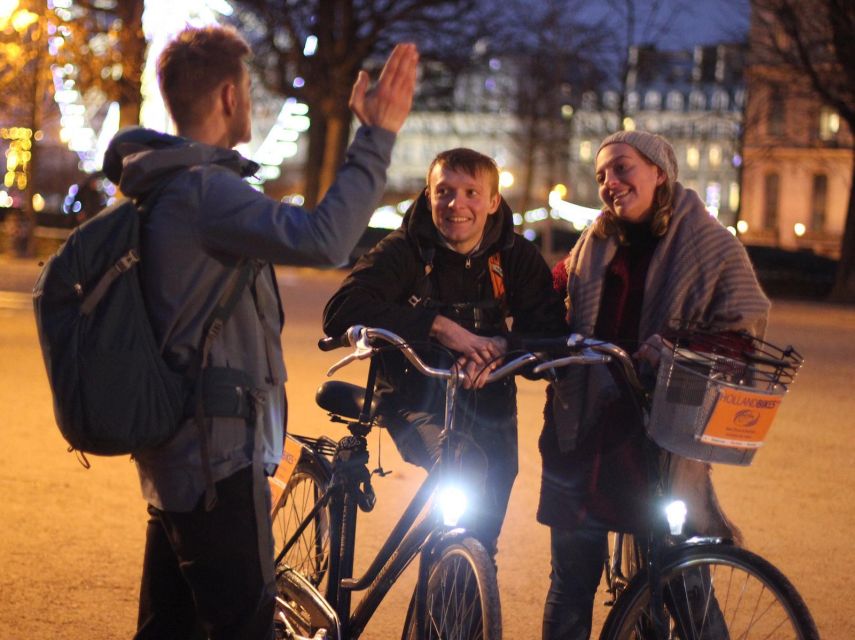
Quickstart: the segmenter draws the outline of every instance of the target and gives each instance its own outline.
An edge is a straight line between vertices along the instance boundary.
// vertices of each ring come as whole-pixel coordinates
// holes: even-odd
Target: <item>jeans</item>
[[[575,530],[551,527],[551,564],[550,585],[545,604],[542,636],[544,640],[588,640],[591,633],[594,600],[608,552],[607,541],[608,529],[588,520]]]
[[[272,575],[273,552],[269,512],[259,519],[266,522],[266,531],[260,536],[253,501],[252,467],[248,467],[216,483],[218,501],[211,511],[205,511],[204,496],[192,512],[164,512],[150,505],[140,597],[137,640],[243,639],[252,640],[272,640],[275,585],[264,583],[262,562],[270,562],[268,575]]]

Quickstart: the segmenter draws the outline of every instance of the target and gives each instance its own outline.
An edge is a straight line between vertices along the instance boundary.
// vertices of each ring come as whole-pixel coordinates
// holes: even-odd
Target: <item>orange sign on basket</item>
[[[705,429],[699,439],[711,445],[749,449],[756,449],[762,445],[782,400],[782,396],[777,396],[726,388],[722,388]]]
[[[282,458],[274,476],[269,478],[271,493],[271,507],[275,510],[278,502],[300,458],[302,446],[299,442],[286,436]]]

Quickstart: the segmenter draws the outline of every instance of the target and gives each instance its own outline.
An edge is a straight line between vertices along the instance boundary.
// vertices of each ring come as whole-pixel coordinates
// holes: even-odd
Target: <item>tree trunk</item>
[[[841,245],[841,253],[836,272],[835,282],[829,297],[830,301],[849,303],[855,302],[855,159],[853,159],[852,171],[853,173],[850,186],[850,193],[844,230]]]
[[[314,208],[320,201],[334,180],[343,160],[349,136],[350,112],[347,107],[330,112],[326,112],[321,108],[314,109],[310,108],[311,123],[308,133],[308,148],[304,180],[304,205],[308,208]]]
[[[35,53],[34,67],[32,71],[31,85],[32,89],[29,120],[28,125],[32,133],[31,138],[30,157],[27,168],[27,181],[23,194],[24,200],[19,225],[16,232],[20,236],[13,239],[16,254],[20,257],[28,257],[34,253],[34,233],[36,225],[36,214],[33,204],[33,197],[38,193],[36,180],[41,143],[38,134],[41,127],[42,116],[46,94],[46,75],[49,71],[45,64],[46,52],[43,47],[46,25],[42,17],[35,27],[32,38],[32,43]],[[39,2],[35,8],[41,16],[45,15],[47,9],[46,2]]]
[[[124,127],[139,124],[141,104],[141,87],[142,71],[144,67],[147,46],[142,25],[142,17],[144,9],[144,0],[128,0],[117,3],[117,14],[122,21],[123,27],[121,35],[122,41],[123,57],[122,62],[123,74],[119,84],[120,127]]]

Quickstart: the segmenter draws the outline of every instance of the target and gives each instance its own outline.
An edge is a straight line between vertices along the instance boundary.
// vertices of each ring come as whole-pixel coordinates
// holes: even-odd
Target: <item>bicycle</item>
[[[401,337],[384,329],[352,327],[341,340],[323,339],[318,345],[324,350],[351,345],[356,349],[330,368],[328,375],[357,360],[370,359],[365,388],[339,381],[326,381],[318,390],[315,402],[329,413],[332,421],[345,424],[349,434],[336,442],[327,437],[316,439],[289,434],[284,461],[272,482],[274,531],[277,542],[276,570],[277,590],[275,622],[278,638],[358,638],[389,589],[412,562],[418,557],[418,579],[405,619],[402,637],[406,640],[440,638],[444,640],[501,639],[501,611],[494,564],[483,544],[467,529],[467,505],[476,495],[485,471],[483,456],[470,440],[454,428],[455,394],[464,377],[457,367],[441,369],[428,366]],[[373,394],[379,354],[388,349],[399,349],[417,371],[446,383],[445,429],[439,460],[428,474],[363,576],[353,578],[357,511],[371,512],[376,500],[368,467],[367,436],[374,426],[383,425],[384,408]],[[489,374],[489,383],[514,374],[531,361],[520,357]],[[364,590],[361,601],[351,610],[351,594]]]
[[[652,394],[643,386],[627,353],[613,344],[572,335],[565,345],[552,346],[549,353],[559,359],[539,365],[546,368],[580,353],[602,356],[614,378],[637,401],[637,408],[647,415],[648,455],[652,491],[662,507],[658,516],[653,518],[645,541],[625,533],[613,533],[605,569],[611,608],[600,634],[601,640],[655,639],[716,640],[763,638],[812,640],[820,637],[809,610],[791,582],[768,561],[724,538],[696,536],[683,531],[687,516],[685,503],[669,500],[660,469],[666,468],[675,453],[703,461],[748,465],[764,438],[779,403],[803,361],[793,348],[782,350],[745,334],[727,337],[696,330],[684,330],[673,333],[664,349]]]

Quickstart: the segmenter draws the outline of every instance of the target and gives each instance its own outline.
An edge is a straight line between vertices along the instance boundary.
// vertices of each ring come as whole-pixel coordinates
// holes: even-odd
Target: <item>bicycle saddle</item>
[[[357,420],[362,409],[365,391],[364,387],[346,382],[333,380],[322,383],[317,389],[315,399],[318,406],[331,413],[346,418]],[[383,402],[375,395],[372,400],[370,415],[375,418],[382,413]]]

